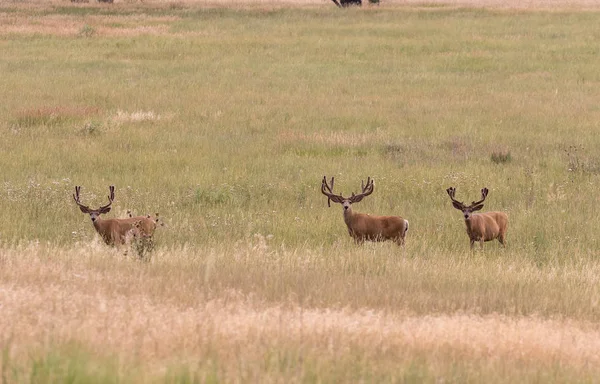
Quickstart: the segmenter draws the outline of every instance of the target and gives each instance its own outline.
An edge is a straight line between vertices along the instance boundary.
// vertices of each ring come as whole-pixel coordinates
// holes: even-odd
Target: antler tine
[[[79,205],[81,205],[80,202],[80,186],[75,186],[75,194],[73,194],[74,201]]]
[[[372,193],[374,189],[374,180],[370,178],[370,176],[369,175],[365,186],[362,190],[361,195],[362,193],[365,197],[366,196]],[[361,186],[362,184],[362,179],[361,181]]]
[[[79,196],[80,190],[80,186],[75,186],[75,194],[73,194],[74,201],[77,203],[79,202]]]
[[[369,190],[371,192],[367,193],[370,194],[373,190],[373,181],[368,175],[368,178],[365,186],[363,186],[363,182],[361,179],[362,194],[363,192],[363,194]]]
[[[328,207],[330,207],[330,203],[331,199],[330,194],[333,194],[332,190],[333,188],[334,181],[334,177],[331,178],[331,188],[327,183],[326,175],[325,177],[324,175],[322,182],[322,193],[326,195],[328,198]],[[329,194],[326,190],[326,188],[329,192]]]
[[[453,201],[457,201],[455,199],[455,195],[456,189],[454,187],[450,187],[446,189],[447,194],[448,194]]]
[[[329,185],[328,188],[331,194],[333,194],[334,182],[334,176],[331,177],[330,186]],[[330,207],[331,198],[329,196],[328,199],[328,207]]]

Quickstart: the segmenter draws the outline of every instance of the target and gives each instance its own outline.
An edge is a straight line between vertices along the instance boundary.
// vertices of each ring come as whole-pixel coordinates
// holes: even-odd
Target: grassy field
[[[600,376],[600,195],[600,93],[598,9],[517,9],[430,3],[338,10],[332,4],[203,6],[192,2],[92,4],[16,2],[0,4],[0,338],[2,382],[524,382],[596,382]],[[157,247],[149,264],[104,245],[71,198],[75,185],[82,185],[82,202],[93,208],[105,204],[109,184],[117,187],[111,217],[159,212],[165,223],[156,233]],[[369,176],[375,180],[375,192],[354,207],[355,211],[403,217],[411,221],[405,250],[390,242],[355,245],[348,235],[339,204],[329,208],[319,186],[323,175],[336,177],[335,191],[349,196]],[[502,210],[509,215],[508,246],[504,249],[495,241],[471,253],[461,213],[453,208],[444,189],[455,186],[459,201],[478,200],[482,186],[491,189],[483,210]]]

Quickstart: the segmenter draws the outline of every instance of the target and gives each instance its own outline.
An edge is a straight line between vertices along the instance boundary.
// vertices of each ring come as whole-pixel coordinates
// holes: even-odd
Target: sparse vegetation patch
[[[492,162],[496,164],[501,164],[510,162],[512,159],[510,151],[493,151],[490,156]]]

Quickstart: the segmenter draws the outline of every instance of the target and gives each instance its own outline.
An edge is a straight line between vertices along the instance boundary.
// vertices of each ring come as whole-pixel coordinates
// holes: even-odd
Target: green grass
[[[308,309],[370,310],[419,316],[464,313],[480,316],[527,316],[597,323],[598,282],[590,271],[597,271],[600,225],[597,194],[600,172],[598,37],[598,12],[493,10],[429,6],[352,9],[342,12],[333,8],[206,8],[185,6],[71,7],[3,7],[0,11],[24,24],[20,32],[8,31],[10,23],[0,24],[0,183],[0,248],[5,251],[0,266],[21,266],[16,258],[43,263],[31,283],[62,278],[45,276],[48,269],[80,270],[73,250],[82,249],[82,257],[106,255],[98,262],[85,258],[83,271],[114,274],[127,295],[195,307],[197,298],[177,298],[176,290],[189,290],[199,297],[226,298],[234,292],[272,306],[299,305]],[[348,343],[339,354],[324,354],[321,341],[262,344],[232,358],[234,349],[203,350],[205,362],[182,352],[181,361],[160,360],[167,371],[149,373],[145,381],[164,379],[169,382],[274,381],[385,381],[432,382],[442,377],[450,381],[593,381],[595,370],[557,361],[514,360],[504,363],[454,350],[411,349],[405,355]],[[84,352],[63,352],[64,339],[46,345],[28,359],[12,362],[16,381],[135,381],[139,361],[115,362],[128,353],[102,345],[100,353],[83,338],[74,337]],[[90,222],[71,200],[75,185],[82,185],[82,202],[94,208],[105,203],[109,185],[116,185],[116,199],[110,217],[159,212],[166,224],[157,231],[157,251],[148,267],[120,258],[108,250],[89,251],[96,235]],[[348,196],[369,176],[375,180],[375,193],[355,206],[355,211],[402,216],[411,222],[405,252],[390,243],[356,247],[347,234],[339,204],[329,208],[319,189],[323,175],[336,177],[335,191]],[[455,185],[458,200],[473,201],[484,186],[490,189],[484,210],[501,210],[509,213],[508,248],[487,242],[484,251],[469,253],[464,223],[444,191]],[[18,272],[6,272],[3,284],[26,284]],[[146,278],[152,281],[149,292],[130,287],[128,279],[143,287]],[[55,26],[56,18],[73,29],[39,29],[44,25]],[[43,251],[32,251],[29,244],[39,244]]]

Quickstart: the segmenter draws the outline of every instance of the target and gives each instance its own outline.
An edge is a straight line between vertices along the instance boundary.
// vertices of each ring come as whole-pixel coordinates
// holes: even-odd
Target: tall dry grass
[[[433,262],[400,257],[390,252],[367,252],[349,249],[343,260],[310,249],[272,250],[260,240],[231,248],[210,250],[184,249],[157,252],[152,264],[145,264],[109,251],[99,243],[67,249],[38,244],[3,249],[0,300],[3,306],[2,326],[5,367],[11,367],[2,373],[19,381],[38,373],[40,381],[61,374],[64,363],[93,376],[92,361],[104,361],[98,373],[115,378],[154,382],[169,372],[180,379],[189,374],[203,382],[213,376],[219,381],[255,380],[276,381],[309,381],[313,378],[340,381],[413,379],[431,381],[444,377],[459,380],[588,380],[597,375],[599,339],[595,303],[581,302],[582,287],[597,286],[597,266],[587,265],[584,274],[577,266],[544,272],[522,262],[496,261],[499,273],[477,263]],[[31,360],[49,370],[31,371]],[[564,299],[563,308],[551,308]],[[365,261],[365,257],[377,257],[379,261]]]

